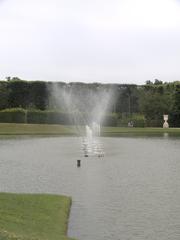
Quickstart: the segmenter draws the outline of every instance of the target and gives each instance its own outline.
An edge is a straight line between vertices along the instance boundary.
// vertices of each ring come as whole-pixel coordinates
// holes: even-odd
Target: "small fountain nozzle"
[[[81,165],[81,160],[77,160],[77,167],[80,167]]]

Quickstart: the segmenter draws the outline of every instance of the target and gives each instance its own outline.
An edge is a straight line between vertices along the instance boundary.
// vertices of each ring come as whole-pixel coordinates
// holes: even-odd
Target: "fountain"
[[[87,125],[86,126],[86,135],[87,139],[89,142],[92,141],[93,133],[92,129]]]
[[[86,125],[85,129],[86,131],[85,136],[82,141],[82,149],[85,157],[91,156],[95,156],[102,157],[104,156],[103,147],[101,143],[99,138],[100,136],[100,125],[95,122],[92,123],[92,129],[90,126]]]
[[[98,124],[95,122],[93,122],[92,125],[92,130],[93,136],[97,136],[100,137],[100,124]]]
[[[164,119],[165,123],[164,121],[163,128],[169,128],[169,125],[167,121],[168,121],[168,115],[163,115]]]
[[[58,110],[69,114],[67,115],[71,118],[69,122],[74,125],[77,132],[77,135],[81,137],[81,139],[83,154],[86,157],[92,156],[96,156],[100,157],[104,156],[103,146],[100,140],[100,124],[103,120],[105,116],[111,105],[112,90],[110,88],[109,90],[101,86],[99,86],[94,90],[82,86],[81,88],[77,89],[73,85],[69,84],[65,85],[60,85],[60,87],[56,84],[54,84],[49,91],[51,92],[52,105],[55,105]]]

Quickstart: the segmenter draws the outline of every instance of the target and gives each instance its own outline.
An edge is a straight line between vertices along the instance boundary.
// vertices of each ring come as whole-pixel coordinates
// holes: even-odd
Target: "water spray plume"
[[[100,145],[98,142],[97,138],[100,137],[100,125],[104,122],[107,113],[111,111],[111,101],[113,93],[112,89],[107,89],[99,85],[95,88],[89,88],[87,84],[62,84],[54,83],[50,90],[50,97],[52,105],[54,105],[57,110],[68,113],[69,119],[69,123],[72,123],[76,128],[77,134],[83,137],[83,146],[86,156],[97,153],[97,154],[101,155],[103,154],[99,153]]]

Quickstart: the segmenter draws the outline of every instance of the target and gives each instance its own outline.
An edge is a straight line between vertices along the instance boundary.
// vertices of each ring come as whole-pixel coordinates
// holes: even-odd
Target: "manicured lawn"
[[[0,193],[0,240],[16,240],[20,239],[25,240],[30,240],[34,239],[41,240],[71,240],[66,235],[70,207],[71,205],[71,198],[63,196],[56,195],[40,194],[22,194]]]
[[[0,135],[79,135],[79,134],[75,126],[57,125],[35,124],[18,124],[0,123]],[[159,128],[135,128],[109,127],[102,127],[101,131],[101,135],[104,136],[115,136],[127,134],[142,135],[156,135],[160,134],[167,133],[174,135],[179,135],[180,137],[180,128],[171,128],[167,129]]]
[[[50,135],[48,134],[57,135],[61,134],[64,135],[76,135],[77,133],[75,127],[60,125],[56,125],[38,124],[24,124],[4,123],[0,123],[0,135]]]
[[[131,128],[111,127],[103,127],[101,133],[102,131],[102,135],[107,136],[116,136],[125,134],[144,135],[157,135],[167,133],[171,135],[179,135],[180,137],[180,128],[169,128],[165,129],[161,128]]]

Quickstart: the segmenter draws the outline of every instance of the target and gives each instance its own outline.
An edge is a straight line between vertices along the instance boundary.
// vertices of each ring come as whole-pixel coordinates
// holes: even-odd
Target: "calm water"
[[[172,240],[180,240],[180,138],[170,138],[166,136],[153,138],[144,137],[102,138],[101,140],[104,146],[105,158],[89,157],[83,159],[81,149],[81,142],[79,138],[69,137],[29,138],[0,139],[0,191],[17,192],[30,192],[55,193],[68,195],[72,196],[73,201],[68,234],[80,240]],[[82,159],[82,165],[80,169],[76,167],[76,159]]]

